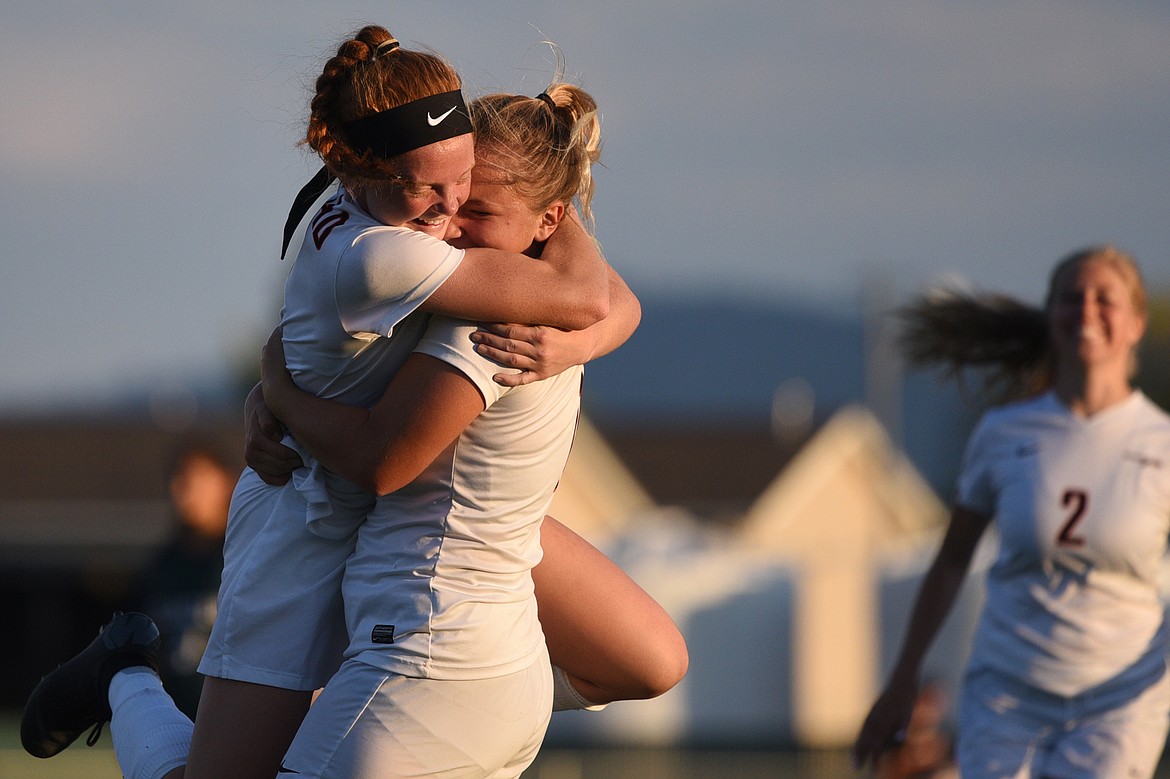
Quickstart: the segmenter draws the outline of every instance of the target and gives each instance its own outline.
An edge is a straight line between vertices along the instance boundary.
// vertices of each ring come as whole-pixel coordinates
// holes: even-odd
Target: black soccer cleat
[[[96,725],[89,741],[92,746],[100,734],[100,726],[112,717],[107,695],[110,681],[119,670],[136,665],[149,666],[157,672],[160,634],[154,622],[145,614],[117,612],[94,640],[81,652],[43,677],[28,697],[21,723],[21,739],[24,750],[39,758],[53,757],[70,745],[88,728]]]

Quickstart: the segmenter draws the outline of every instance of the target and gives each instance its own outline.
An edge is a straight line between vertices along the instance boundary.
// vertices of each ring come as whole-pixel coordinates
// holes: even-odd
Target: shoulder
[[[475,385],[489,406],[505,393],[505,388],[494,381],[492,377],[497,373],[509,370],[487,359],[476,352],[469,336],[478,328],[475,323],[440,315],[431,315],[425,334],[415,347],[415,351],[439,359],[460,371]]]
[[[1133,431],[1131,439],[1134,443],[1145,447],[1154,452],[1162,452],[1165,457],[1170,458],[1170,414],[1143,395],[1134,403],[1132,422]]]
[[[358,225],[348,251],[349,256],[364,259],[369,262],[393,258],[400,261],[413,255],[445,257],[457,253],[461,254],[463,250],[456,249],[443,241],[430,235],[399,226],[393,226],[367,222],[363,225]]]
[[[356,288],[375,298],[394,298],[404,295],[428,296],[452,273],[462,260],[464,252],[434,237],[406,228],[376,224],[367,226],[351,237],[342,250],[343,255],[338,270],[338,282],[343,289]]]
[[[986,432],[1011,430],[1021,425],[1029,425],[1059,417],[1065,413],[1060,405],[1050,393],[1015,401],[990,408],[983,414],[977,426],[977,430]]]
[[[1170,429],[1170,414],[1164,409],[1147,397],[1144,393],[1138,392],[1138,401],[1136,405],[1138,412],[1143,419],[1147,420],[1152,424],[1165,428]]]

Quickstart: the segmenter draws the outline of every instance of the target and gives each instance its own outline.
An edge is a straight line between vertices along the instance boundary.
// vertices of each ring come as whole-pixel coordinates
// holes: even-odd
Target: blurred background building
[[[652,302],[646,300],[644,324],[624,348],[586,369],[585,419],[551,512],[608,553],[668,609],[686,635],[691,653],[690,674],[675,690],[654,701],[615,704],[601,713],[557,715],[548,738],[551,745],[683,745],[757,748],[842,746],[850,740],[895,652],[918,580],[940,537],[961,446],[978,413],[975,376],[965,391],[928,375],[908,375],[865,317],[837,317],[816,311]],[[0,417],[0,601],[13,639],[0,644],[0,708],[18,709],[41,673],[88,641],[112,609],[138,604],[137,584],[180,525],[168,487],[177,449],[194,436],[237,454],[242,450],[241,403],[253,377],[243,374],[233,387],[202,395],[194,389],[177,397],[127,398],[121,406]],[[944,697],[953,693],[982,594],[972,581],[926,664]],[[1159,313],[1147,344],[1145,390],[1165,406],[1170,397],[1162,354],[1170,353],[1170,330]]]

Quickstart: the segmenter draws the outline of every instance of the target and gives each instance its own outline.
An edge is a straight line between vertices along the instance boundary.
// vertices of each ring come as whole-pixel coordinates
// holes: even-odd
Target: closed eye
[[[495,215],[495,213],[481,207],[473,207],[469,206],[465,203],[459,212],[460,215],[467,218],[484,219],[489,218]]]

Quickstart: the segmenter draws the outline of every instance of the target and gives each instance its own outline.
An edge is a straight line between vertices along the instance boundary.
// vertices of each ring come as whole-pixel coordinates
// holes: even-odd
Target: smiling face
[[[1095,258],[1091,256],[1062,268],[1055,277],[1048,305],[1049,329],[1053,347],[1061,364],[1075,364],[1085,368],[1111,368],[1121,371],[1128,378],[1134,352],[1145,331],[1145,315],[1140,305],[1141,295],[1134,285],[1139,282],[1128,277],[1121,267],[1105,258]]]
[[[397,157],[399,175],[384,187],[365,189],[355,195],[371,216],[386,225],[403,226],[441,238],[445,235],[449,222],[468,196],[474,159],[474,145],[470,133],[407,152]]]
[[[542,210],[517,193],[498,156],[481,149],[477,154],[476,166],[473,172],[470,195],[450,221],[446,237],[447,242],[458,248],[491,248],[539,256],[540,244],[552,234],[564,212],[564,205],[559,201]]]

